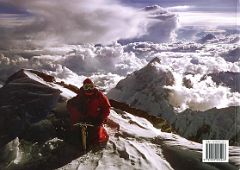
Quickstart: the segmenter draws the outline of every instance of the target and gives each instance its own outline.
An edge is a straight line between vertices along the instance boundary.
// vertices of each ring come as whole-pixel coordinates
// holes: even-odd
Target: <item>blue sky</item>
[[[0,0],[0,13],[8,13],[12,14],[19,13],[25,13],[25,10],[18,7],[16,7],[2,0]]]

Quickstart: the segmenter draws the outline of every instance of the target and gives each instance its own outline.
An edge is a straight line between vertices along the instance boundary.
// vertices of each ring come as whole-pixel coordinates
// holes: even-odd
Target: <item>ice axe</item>
[[[87,130],[86,132],[88,126],[89,127],[93,127],[94,125],[87,123],[86,123],[80,122],[82,123],[77,123],[72,126],[77,126],[81,127],[82,144],[83,150],[85,152],[86,152],[87,146],[86,147],[87,135]]]

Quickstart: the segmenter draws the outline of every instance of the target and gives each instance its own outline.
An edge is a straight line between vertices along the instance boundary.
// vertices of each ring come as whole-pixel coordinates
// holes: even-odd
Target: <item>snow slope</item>
[[[118,125],[118,129],[114,129],[110,126],[107,126],[107,130],[110,134],[110,138],[106,149],[93,153],[93,151],[83,156],[60,168],[58,170],[75,169],[98,169],[96,170],[105,169],[149,169],[157,170],[188,169],[202,169],[202,170],[227,168],[225,169],[235,169],[235,167],[229,164],[221,165],[220,166],[212,164],[205,164],[201,162],[201,155],[202,145],[185,139],[175,134],[162,132],[158,129],[154,128],[150,122],[140,117],[134,116],[128,113],[117,110],[112,110],[109,119]],[[239,147],[231,147],[231,153],[233,154],[230,159],[235,164],[239,164]],[[179,163],[175,160],[181,160],[185,163]],[[234,155],[233,152],[237,152]]]
[[[196,169],[208,170],[213,169],[238,169],[240,166],[240,147],[230,146],[230,163],[212,164],[201,163],[201,152],[202,144],[190,141],[176,134],[164,132],[160,129],[155,128],[147,119],[140,117],[118,109],[112,108],[107,124],[105,125],[110,138],[105,148],[98,150],[92,150],[83,155],[78,153],[78,149],[66,143],[64,139],[58,138],[58,135],[52,136],[45,142],[34,142],[25,138],[20,135],[11,141],[6,145],[0,149],[0,169],[53,169],[57,168],[62,170],[65,169],[145,169]],[[28,70],[22,70],[9,78],[3,88],[7,89],[8,85],[14,87],[21,85],[19,96],[25,97],[27,91],[38,84],[51,91],[53,89],[60,90],[60,98],[54,107],[50,107],[47,117],[39,121],[40,127],[43,127],[43,121],[48,121],[51,116],[56,118],[60,115],[67,115],[64,101],[76,94],[65,84],[59,84],[53,78],[39,72]],[[30,101],[26,100],[19,106],[18,110],[25,108],[25,113],[32,108],[22,107]],[[11,98],[13,94],[9,93],[6,99]],[[41,91],[35,91],[36,95],[41,95]],[[12,101],[9,100],[8,106],[11,108]],[[0,108],[4,107],[1,102]],[[47,132],[43,131],[41,135]],[[1,121],[2,115],[0,116]]]

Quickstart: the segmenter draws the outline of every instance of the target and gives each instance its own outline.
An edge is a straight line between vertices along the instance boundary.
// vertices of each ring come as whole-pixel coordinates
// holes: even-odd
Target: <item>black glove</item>
[[[102,126],[103,122],[103,121],[98,119],[98,120],[93,121],[93,125],[96,126]]]

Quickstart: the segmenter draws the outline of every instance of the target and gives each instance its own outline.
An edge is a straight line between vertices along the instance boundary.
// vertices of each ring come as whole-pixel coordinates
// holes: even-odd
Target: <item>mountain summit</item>
[[[231,145],[239,145],[239,135],[240,130],[239,126],[240,118],[239,106],[231,106],[223,108],[216,108],[216,107],[205,110],[199,110],[195,109],[197,104],[202,107],[203,107],[209,103],[204,102],[201,104],[201,99],[195,99],[200,101],[196,102],[191,97],[186,91],[194,88],[192,87],[192,82],[184,77],[176,76],[165,66],[161,64],[161,58],[155,58],[141,69],[129,75],[118,83],[115,88],[111,89],[108,94],[109,98],[128,104],[132,107],[145,111],[153,115],[162,117],[171,123],[178,134],[192,140],[199,142],[205,139],[213,139],[230,140]],[[226,82],[225,77],[220,74],[209,74],[212,78],[212,79],[220,84]],[[228,85],[234,84],[237,80],[237,73],[228,73]],[[187,104],[192,107],[179,112],[176,109],[181,102],[186,102],[183,104]],[[180,83],[185,84],[186,87],[177,84],[178,79],[180,79]],[[193,94],[197,97],[199,95],[192,90]],[[204,81],[204,75],[203,78],[199,81]],[[234,85],[232,89],[236,88]],[[202,82],[196,82],[200,84]],[[211,99],[205,99],[211,101]]]

